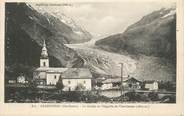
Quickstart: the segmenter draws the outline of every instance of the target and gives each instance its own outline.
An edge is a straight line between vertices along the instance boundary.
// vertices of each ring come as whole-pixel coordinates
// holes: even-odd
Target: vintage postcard
[[[1,97],[1,112],[2,116],[15,114],[18,115],[37,115],[39,116],[53,114],[59,116],[63,110],[63,115],[74,115],[73,108],[78,113],[86,109],[81,115],[101,115],[102,111],[109,115],[134,115],[138,116],[147,115],[153,115],[184,116],[182,110],[184,96],[182,91],[183,85],[184,69],[183,57],[184,59],[183,28],[184,20],[182,9],[184,10],[182,6],[182,0],[175,1],[171,0],[164,1],[152,0],[148,1],[144,0],[127,1],[123,0],[121,1],[46,1],[7,1],[1,2],[1,8],[3,12],[1,16],[1,33],[3,33],[1,40],[1,65]],[[140,110],[145,111],[141,114]],[[18,111],[20,108],[22,112]]]

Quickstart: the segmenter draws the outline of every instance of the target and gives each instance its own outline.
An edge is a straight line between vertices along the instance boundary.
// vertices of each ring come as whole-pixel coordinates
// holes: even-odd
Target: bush
[[[152,101],[158,101],[159,99],[158,94],[154,92],[152,92],[148,94],[149,99]]]
[[[146,95],[134,92],[129,92],[124,95],[127,97],[127,101],[139,101],[137,102],[144,101],[149,101],[148,97]]]
[[[169,96],[165,96],[161,99],[161,103],[176,103],[176,96],[172,95],[167,95]]]
[[[62,79],[63,78],[59,78],[58,82],[56,83],[56,87],[59,91],[60,93],[64,87],[64,85]]]
[[[85,86],[83,84],[79,83],[76,87],[75,90],[78,91],[84,91],[85,90]]]

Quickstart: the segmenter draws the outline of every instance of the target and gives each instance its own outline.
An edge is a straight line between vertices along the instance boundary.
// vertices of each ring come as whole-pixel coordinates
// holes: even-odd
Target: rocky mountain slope
[[[43,42],[44,38],[47,45],[50,61],[51,66],[74,67],[81,66],[83,63],[82,59],[78,55],[75,51],[65,46],[64,43],[77,42],[80,37],[75,34],[70,27],[63,23],[58,19],[49,14],[43,15],[35,10],[27,4],[23,3],[6,3],[6,24],[5,47],[5,65],[6,77],[9,73],[9,75],[17,76],[21,72],[28,72],[35,67],[39,67],[39,59]]]
[[[37,11],[43,15],[48,15],[48,14],[53,16],[60,20],[63,23],[70,27],[75,34],[78,34],[76,35],[81,37],[77,39],[76,42],[75,41],[70,43],[78,43],[81,42],[79,41],[84,42],[89,41],[92,37],[92,35],[87,31],[79,25],[75,23],[75,21],[71,18],[67,16],[59,10],[55,9],[54,11],[52,10],[47,10],[46,11],[47,7],[45,9],[45,7],[33,4],[30,5],[37,10]]]
[[[119,34],[113,35],[103,39],[96,42],[96,45],[106,50],[110,51],[119,52],[119,53],[123,52],[127,52],[134,55],[141,54],[148,56],[162,57],[167,59],[174,63],[175,63],[176,57],[176,14],[175,9],[172,8],[168,9],[163,8],[163,9],[153,12],[151,14],[144,16],[141,20],[134,24],[128,27],[125,32]]]
[[[145,16],[139,21],[136,23],[128,27],[125,32],[110,36],[100,40],[95,43],[95,45],[104,50],[106,50],[110,52],[117,53],[124,55],[129,56],[136,62],[135,65],[135,70],[130,74],[135,77],[143,79],[169,80],[175,80],[176,74],[176,13],[174,8],[171,8],[167,9],[163,8],[163,9],[156,11],[152,12],[152,13]]]

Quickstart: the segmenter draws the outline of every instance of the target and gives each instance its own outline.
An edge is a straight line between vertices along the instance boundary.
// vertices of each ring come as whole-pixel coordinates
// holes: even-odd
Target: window
[[[71,91],[71,87],[69,87],[69,91]]]
[[[46,66],[46,64],[47,63],[43,62],[43,66]]]
[[[130,87],[128,88],[132,88],[132,84],[127,85]]]
[[[56,79],[56,75],[55,74],[54,79]]]
[[[70,82],[72,81],[68,81],[68,84],[72,83]]]

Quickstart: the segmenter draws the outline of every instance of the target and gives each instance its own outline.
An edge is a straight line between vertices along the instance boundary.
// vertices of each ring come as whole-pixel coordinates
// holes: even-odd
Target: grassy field
[[[176,98],[175,93],[171,92],[166,93],[156,92],[145,92],[141,91],[137,92],[133,91],[131,92],[126,90],[122,96],[120,90],[113,90],[93,91],[69,91],[71,92],[65,91],[59,91],[55,88],[56,89],[44,89],[32,88],[20,86],[17,87],[13,86],[7,86],[5,89],[5,102],[8,103],[14,103],[12,102],[19,103],[57,103],[74,102],[93,103],[103,103],[101,102],[110,103],[138,103],[136,102],[145,103],[174,103],[176,102]]]

